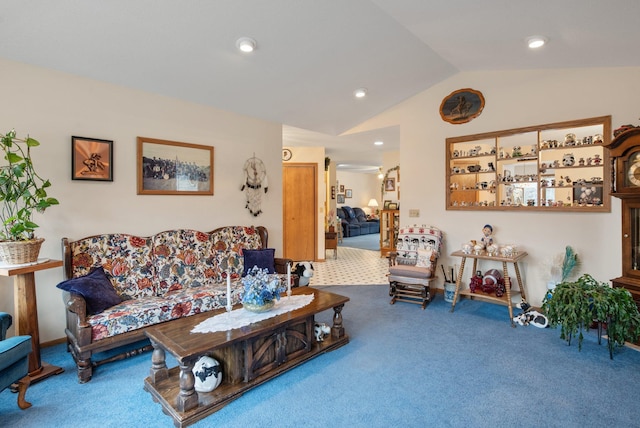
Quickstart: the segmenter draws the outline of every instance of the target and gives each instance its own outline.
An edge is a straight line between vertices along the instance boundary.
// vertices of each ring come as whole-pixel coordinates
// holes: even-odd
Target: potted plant
[[[578,347],[580,351],[583,340],[583,330],[588,330],[595,320],[598,326],[600,343],[602,323],[606,323],[609,354],[612,359],[614,349],[624,345],[625,341],[635,342],[640,334],[640,314],[631,294],[624,288],[612,288],[608,284],[595,280],[590,274],[584,274],[574,282],[565,281],[557,285],[543,300],[543,308],[549,320],[549,324],[554,327],[560,324],[561,330],[560,337],[570,344],[573,337],[578,335]]]
[[[48,207],[59,204],[57,199],[48,196],[47,190],[51,185],[50,181],[39,176],[34,167],[31,156],[31,149],[40,145],[38,141],[30,137],[22,139],[17,137],[14,129],[5,134],[0,134],[0,147],[3,153],[4,163],[0,165],[0,201],[2,205],[0,213],[0,256],[6,263],[15,264],[32,262],[37,260],[40,247],[44,239],[35,237],[34,230],[39,227],[33,220],[33,213],[38,212],[44,212]]]

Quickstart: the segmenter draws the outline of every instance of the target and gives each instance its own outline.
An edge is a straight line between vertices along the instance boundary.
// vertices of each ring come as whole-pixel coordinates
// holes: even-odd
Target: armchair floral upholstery
[[[32,350],[31,341],[31,336],[17,336],[6,338],[6,332],[12,323],[12,316],[6,313],[0,311],[0,392],[13,384],[17,384],[18,396],[18,406],[24,410],[32,405],[25,400],[26,391],[30,383],[30,378],[28,374],[28,357]]]
[[[398,301],[402,301],[419,304],[424,308],[431,299],[430,284],[436,277],[437,260],[440,254],[443,236],[441,231],[433,226],[419,225],[414,225],[399,229],[395,252],[390,253],[389,260],[389,274],[391,305]]]

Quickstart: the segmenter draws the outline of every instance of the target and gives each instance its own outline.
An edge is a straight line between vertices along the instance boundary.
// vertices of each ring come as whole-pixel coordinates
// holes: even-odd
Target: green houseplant
[[[553,291],[545,296],[542,306],[549,320],[550,325],[554,327],[560,325],[561,329],[560,337],[570,344],[573,337],[578,336],[578,347],[581,351],[583,339],[583,330],[587,330],[595,321],[598,325],[599,341],[603,323],[606,323],[609,354],[612,359],[614,349],[624,345],[625,341],[636,342],[640,334],[640,313],[630,293],[625,289],[611,287],[607,284],[596,280],[589,274],[584,274],[574,282],[565,281],[557,285]]]
[[[0,201],[2,205],[0,212],[0,256],[8,263],[24,263],[37,260],[38,253],[40,246],[44,240],[35,237],[34,232],[39,226],[33,220],[33,213],[38,212],[43,212],[51,206],[59,203],[57,199],[48,196],[47,190],[51,185],[50,181],[41,177],[35,170],[31,156],[31,149],[40,145],[38,141],[30,137],[22,138],[17,137],[14,129],[5,134],[0,134],[0,145],[3,155],[4,162],[0,166]]]

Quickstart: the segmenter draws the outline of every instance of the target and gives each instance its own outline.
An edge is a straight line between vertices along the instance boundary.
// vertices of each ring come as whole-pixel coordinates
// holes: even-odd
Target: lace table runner
[[[220,331],[225,331],[243,327],[253,323],[304,307],[313,301],[315,295],[311,294],[304,294],[300,295],[293,295],[289,297],[282,297],[271,310],[261,313],[255,313],[242,308],[231,311],[218,314],[200,323],[193,328],[191,333],[210,333]]]

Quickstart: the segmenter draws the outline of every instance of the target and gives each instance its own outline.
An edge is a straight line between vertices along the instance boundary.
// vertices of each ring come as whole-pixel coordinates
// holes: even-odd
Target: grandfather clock
[[[621,199],[622,203],[622,276],[611,280],[614,287],[622,287],[628,289],[640,308],[640,127],[628,129],[619,134],[605,147],[610,150],[610,156],[614,173],[612,182],[614,183],[611,195]]]

